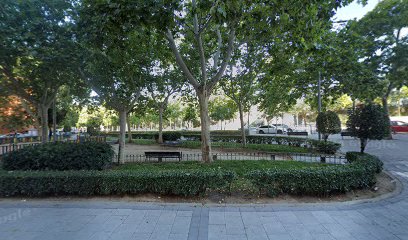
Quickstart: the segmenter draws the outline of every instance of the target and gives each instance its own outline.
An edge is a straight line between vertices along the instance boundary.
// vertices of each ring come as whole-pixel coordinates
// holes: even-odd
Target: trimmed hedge
[[[329,154],[334,154],[341,148],[341,144],[337,143],[331,142],[318,141],[315,146],[315,150],[322,153]]]
[[[235,173],[230,171],[173,170],[171,171],[154,172],[140,171],[49,171],[44,172],[40,171],[34,171],[0,172],[0,196],[4,197],[15,196],[38,196],[61,195],[76,195],[80,196],[103,195],[120,195],[129,194],[152,193],[170,195],[193,196],[205,193],[207,188],[216,188],[225,186],[231,183],[235,177]]]
[[[350,151],[346,156],[350,163],[346,165],[340,165],[328,166],[324,168],[283,169],[256,170],[251,172],[246,175],[251,181],[263,193],[272,196],[284,193],[299,195],[326,195],[331,193],[346,192],[355,189],[368,188],[375,184],[375,174],[381,172],[382,168],[382,163],[377,157],[366,154],[361,155]]]
[[[66,142],[58,142],[56,143],[49,143],[26,147],[17,151],[11,152],[3,156],[2,163],[3,161],[2,167],[6,170],[101,170],[107,167],[111,164],[114,152],[110,144],[99,142],[68,143]]]
[[[302,147],[312,149],[319,152],[329,154],[333,154],[337,152],[340,148],[341,144],[328,141],[326,142],[321,141],[313,139],[305,138],[294,137],[276,136],[258,136],[250,135],[246,137],[248,144],[271,144],[286,145],[298,147]],[[232,130],[230,131],[211,131],[211,142],[230,143],[241,143],[242,139],[239,131]],[[163,137],[164,141],[175,141],[181,138],[181,136],[185,137],[190,141],[201,141],[201,136],[199,131],[168,131],[163,133]],[[158,132],[142,132],[132,134],[133,139],[158,139]],[[110,135],[114,133],[109,133]]]

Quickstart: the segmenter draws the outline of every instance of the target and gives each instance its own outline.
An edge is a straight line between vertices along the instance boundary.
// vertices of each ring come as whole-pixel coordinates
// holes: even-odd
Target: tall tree
[[[101,0],[93,5],[94,12],[101,16],[101,20],[105,25],[118,25],[123,27],[134,26],[140,24],[153,27],[163,33],[169,44],[178,65],[190,84],[195,90],[199,101],[201,122],[202,160],[206,162],[212,162],[210,139],[210,122],[208,112],[208,101],[213,89],[222,77],[232,55],[237,27],[248,23],[246,30],[257,32],[259,37],[272,44],[279,39],[286,39],[293,44],[314,45],[305,41],[316,38],[321,34],[321,29],[325,28],[330,18],[334,13],[332,10],[351,1],[349,0],[340,1],[322,0],[306,3],[299,1],[257,1],[231,0],[223,1],[219,0],[213,1],[204,0],[162,1]]]
[[[158,111],[159,119],[159,132],[158,143],[163,143],[163,117],[168,106],[170,98],[174,96],[175,93],[180,93],[183,87],[185,81],[182,75],[180,75],[178,70],[175,66],[171,64],[171,61],[162,61],[167,59],[163,59],[160,61],[155,60],[155,65],[152,70],[150,79],[149,84],[146,85],[147,91],[150,96],[150,101],[154,107]],[[161,53],[166,49],[162,49],[159,53],[159,55],[166,56],[166,54]]]
[[[151,65],[149,54],[144,50],[149,48],[148,36],[143,28],[135,30],[132,26],[128,28],[120,26],[110,25],[106,27],[105,31],[101,32],[99,28],[103,28],[100,24],[101,16],[94,13],[92,4],[85,3],[81,12],[82,41],[83,40],[84,51],[86,52],[84,66],[81,70],[83,77],[97,94],[100,99],[107,107],[116,111],[119,113],[120,130],[119,141],[119,162],[124,163],[124,154],[126,127],[126,118],[129,112],[135,105],[141,93],[146,74],[146,69]]]
[[[254,44],[255,39],[247,37],[249,36],[238,34],[237,39],[237,48],[236,46],[234,57],[230,63],[226,73],[225,80],[220,83],[222,90],[229,98],[233,100],[238,108],[241,128],[242,142],[243,146],[246,147],[246,138],[244,116],[245,111],[249,112],[251,107],[255,101],[255,92],[257,89],[258,83],[257,85],[258,78],[261,73],[263,52],[262,50],[262,46]],[[249,121],[247,124],[249,130]]]
[[[209,102],[209,106],[210,118],[215,121],[220,121],[221,123],[221,131],[222,129],[222,124],[224,120],[224,129],[225,127],[225,121],[235,118],[237,110],[237,106],[233,100],[226,98],[220,98],[218,97]]]
[[[76,12],[76,1],[54,0],[34,0],[20,1],[6,0],[2,2],[0,17],[0,67],[1,73],[0,84],[14,94],[18,96],[24,101],[26,106],[34,106],[41,121],[42,142],[47,142],[48,122],[48,110],[55,99],[59,88],[65,84],[71,84],[79,79],[75,65],[78,59],[76,49],[78,49],[75,36]]]
[[[353,30],[360,35],[365,40],[364,44],[360,46],[364,51],[361,57],[366,65],[370,67],[373,72],[376,76],[379,83],[383,86],[381,98],[383,107],[387,114],[389,114],[388,103],[388,99],[392,90],[399,89],[403,86],[408,84],[408,35],[403,34],[404,29],[408,29],[408,2],[404,0],[385,0],[378,3],[374,9],[357,22],[352,23]]]

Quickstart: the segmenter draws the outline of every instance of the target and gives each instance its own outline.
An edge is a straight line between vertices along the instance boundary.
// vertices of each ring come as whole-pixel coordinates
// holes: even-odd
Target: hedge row
[[[340,148],[341,144],[328,141],[329,142],[325,142],[317,140],[305,138],[292,137],[274,136],[247,136],[247,144],[269,144],[286,145],[298,147],[302,147],[312,149],[324,153],[329,154],[333,154],[337,152]],[[240,143],[242,142],[241,136],[211,136],[211,141],[214,142]]]
[[[67,195],[89,196],[94,195],[114,195],[152,193],[170,195],[193,196],[205,193],[207,188],[213,189],[227,186],[235,180],[235,172],[227,170],[213,170],[193,169],[189,170],[175,169],[176,170],[152,171],[141,170],[131,171],[123,170],[107,171],[0,171],[0,196],[34,196]],[[382,171],[382,162],[374,156],[352,152],[347,154],[348,164],[328,166],[300,168],[275,168],[251,171],[243,177],[250,180],[261,192],[271,196],[283,193],[302,195],[326,195],[331,193],[346,192],[355,189],[366,188],[375,184],[375,174]]]
[[[55,143],[49,143],[32,146],[29,146],[19,150],[5,154],[2,160],[3,169],[8,170],[101,170],[107,167],[111,164],[114,153],[113,149],[109,144],[101,142],[86,142],[80,143],[59,142]]]
[[[250,135],[246,137],[247,143],[252,144],[273,144],[294,146],[299,147],[303,147],[315,150],[324,153],[329,154],[333,154],[337,152],[340,148],[341,144],[328,141],[329,142],[325,142],[321,141],[312,139],[295,137],[275,136],[256,136]],[[229,131],[211,131],[211,142],[241,143],[242,141],[239,131],[233,130]],[[181,138],[182,136],[187,139],[193,141],[201,141],[201,136],[199,131],[190,131],[186,132],[180,131],[170,131],[166,132],[163,132],[163,141],[175,141]],[[143,132],[141,133],[135,133],[131,135],[135,139],[158,139],[158,132]]]
[[[382,163],[377,157],[370,155],[351,152],[346,155],[349,162],[347,165],[340,165],[328,166],[324,168],[283,169],[278,169],[258,170],[250,172],[246,177],[250,179],[253,184],[259,188],[260,192],[265,193],[270,196],[272,196],[284,193],[299,195],[327,195],[331,193],[341,193],[349,191],[353,189],[359,189],[371,187],[375,184],[375,174],[381,172],[382,168]]]
[[[169,195],[193,196],[205,193],[206,188],[216,188],[225,186],[231,183],[235,177],[234,172],[228,171],[177,170],[176,170],[174,171],[152,172],[130,171],[65,171],[61,172],[55,171],[34,171],[0,172],[0,196],[4,197],[15,196],[39,196],[62,195],[93,196],[91,195],[119,195],[130,194],[153,193]]]

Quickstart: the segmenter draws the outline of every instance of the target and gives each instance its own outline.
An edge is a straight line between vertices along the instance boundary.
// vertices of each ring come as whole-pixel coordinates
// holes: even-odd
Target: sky
[[[368,0],[366,5],[364,7],[362,4],[358,4],[356,0],[355,1],[345,7],[339,9],[334,17],[335,20],[348,20],[356,18],[357,20],[361,18],[368,12],[374,9],[374,8],[380,0]]]

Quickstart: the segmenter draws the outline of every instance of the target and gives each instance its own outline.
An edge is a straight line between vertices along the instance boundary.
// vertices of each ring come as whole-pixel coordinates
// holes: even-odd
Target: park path
[[[403,187],[401,193],[393,197],[381,200],[362,203],[281,204],[261,205],[239,205],[207,206],[184,204],[136,203],[114,201],[95,201],[91,200],[59,201],[33,200],[28,201],[14,200],[0,200],[0,240],[18,239],[22,240],[73,239],[78,240],[101,239],[112,239],[123,240],[132,239],[153,240],[163,239],[186,240],[217,240],[230,239],[234,240],[249,239],[269,240],[276,239],[339,239],[355,240],[360,239],[376,240],[395,239],[408,239],[408,193],[406,189],[408,185],[408,135],[397,135],[393,141],[370,141],[367,151],[378,156],[384,161],[386,169],[399,179]],[[343,150],[358,150],[358,142],[352,139],[345,139]]]

